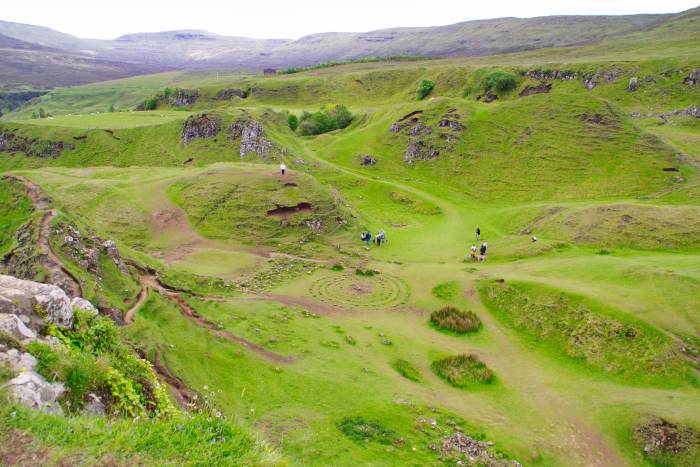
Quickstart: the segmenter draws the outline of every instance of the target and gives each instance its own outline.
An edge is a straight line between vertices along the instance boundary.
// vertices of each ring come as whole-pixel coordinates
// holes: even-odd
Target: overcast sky
[[[493,18],[506,16],[525,17],[566,14],[620,14],[677,12],[698,6],[700,0],[547,0],[478,0],[248,0],[244,1],[198,0],[52,0],[2,0],[0,19],[45,26],[81,37],[111,39],[127,33],[181,29],[202,29],[221,34],[263,38],[297,38],[312,33],[334,31],[356,31],[361,32],[390,27],[444,25],[468,20]]]

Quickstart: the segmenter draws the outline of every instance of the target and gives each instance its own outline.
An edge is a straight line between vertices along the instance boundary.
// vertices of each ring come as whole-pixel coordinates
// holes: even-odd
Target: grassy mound
[[[645,249],[700,247],[700,208],[693,206],[660,206],[625,204],[590,206],[589,207],[561,212],[543,220],[537,225],[537,230],[548,236],[587,245],[614,247],[620,246]]]
[[[589,367],[606,373],[625,376],[627,382],[637,381],[664,385],[680,383],[695,379],[690,375],[686,360],[675,349],[671,340],[659,331],[643,323],[602,308],[581,298],[535,284],[488,282],[480,284],[480,295],[489,308],[502,322],[518,331],[528,339],[558,354],[583,363]]]
[[[353,441],[360,443],[373,442],[386,445],[390,444],[398,437],[396,433],[388,429],[378,422],[365,419],[361,417],[344,418],[338,425],[339,430]]]
[[[457,297],[460,291],[460,286],[459,282],[455,281],[448,281],[437,285],[432,289],[432,293],[436,298],[447,301],[451,301]]]
[[[405,378],[412,381],[417,382],[421,381],[422,379],[420,372],[408,361],[404,359],[397,359],[392,362],[391,366],[401,375]]]
[[[316,232],[333,233],[341,227],[347,218],[340,210],[340,202],[333,197],[331,193],[305,174],[297,174],[281,180],[262,171],[256,171],[252,173],[232,172],[208,173],[175,183],[168,190],[169,195],[188,215],[192,224],[207,238],[222,239],[232,239],[260,245],[290,236],[295,237],[310,235]]]
[[[438,329],[451,331],[460,334],[475,332],[479,330],[481,326],[481,322],[476,314],[469,310],[463,311],[451,306],[447,306],[439,310],[432,312],[430,318],[431,323]]]
[[[436,374],[453,386],[461,388],[465,388],[492,383],[495,377],[492,371],[474,355],[460,355],[443,358],[432,363],[431,367]]]

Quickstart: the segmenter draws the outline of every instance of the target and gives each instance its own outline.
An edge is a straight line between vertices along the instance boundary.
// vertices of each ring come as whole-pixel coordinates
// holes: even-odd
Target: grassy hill
[[[48,194],[58,212],[50,242],[96,301],[111,306],[117,319],[130,315],[122,335],[150,358],[159,356],[188,389],[207,395],[212,406],[231,421],[241,460],[297,465],[452,465],[469,460],[456,441],[468,436],[484,464],[514,459],[526,465],[696,465],[700,460],[699,336],[700,250],[697,220],[700,203],[700,120],[686,110],[700,103],[700,86],[686,80],[699,67],[696,12],[689,12],[637,33],[611,37],[600,43],[492,56],[423,61],[355,63],[272,77],[204,71],[162,73],[53,91],[0,121],[0,171],[25,176]],[[66,222],[114,242],[134,269],[126,279],[105,266],[102,278],[80,268],[59,230]],[[69,455],[79,450],[73,438],[54,439],[56,425],[102,434],[106,428],[89,417],[49,420],[23,414],[0,428],[6,439],[12,429],[30,432],[36,444]],[[346,104],[354,116],[349,126],[310,137],[291,130],[287,117],[338,105]],[[0,198],[17,209],[0,209],[0,248],[14,248],[14,231],[32,217],[19,183],[3,181]],[[171,450],[155,452],[97,438],[91,446],[89,461],[123,449],[119,461],[185,462],[179,437]],[[429,316],[449,304],[482,323],[474,333],[459,334],[436,329]],[[385,230],[387,243],[366,249],[358,234]],[[260,445],[249,443],[249,431],[265,440],[282,458],[259,455]],[[488,241],[487,260],[471,261],[468,247]],[[485,86],[494,73],[509,77],[505,89]],[[417,90],[423,79],[435,84],[427,97],[419,100]],[[153,96],[155,110],[129,111]],[[168,95],[198,96],[182,104],[164,97]],[[41,106],[52,118],[30,118]],[[135,423],[129,430],[149,430]]]

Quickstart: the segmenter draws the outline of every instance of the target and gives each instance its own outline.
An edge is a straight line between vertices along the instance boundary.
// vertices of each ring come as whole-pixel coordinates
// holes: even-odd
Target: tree
[[[434,87],[434,85],[433,81],[429,80],[422,80],[417,90],[418,99],[421,100],[425,98],[432,91]]]
[[[113,103],[109,105],[108,112],[113,113],[111,112],[115,112],[115,108]]]
[[[45,111],[41,106],[39,109],[39,118],[46,118],[47,116],[46,112]]]
[[[513,74],[499,70],[486,75],[481,81],[481,86],[484,91],[493,90],[499,92],[505,92],[516,88],[518,84],[517,79]]]
[[[330,112],[330,116],[335,120],[337,128],[346,128],[351,122],[353,118],[351,113],[346,106],[338,104]]]
[[[294,114],[290,114],[288,117],[288,123],[289,127],[292,131],[296,131],[299,125],[299,121],[298,117]]]

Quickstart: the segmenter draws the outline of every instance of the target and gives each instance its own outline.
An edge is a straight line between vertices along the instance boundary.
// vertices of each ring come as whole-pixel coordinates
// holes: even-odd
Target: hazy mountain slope
[[[307,65],[329,60],[340,60],[371,56],[409,55],[434,56],[486,55],[596,42],[603,38],[646,30],[666,20],[672,15],[632,15],[628,16],[557,16],[526,19],[508,18],[464,22],[446,26],[415,28],[395,28],[362,33],[326,33],[310,35],[294,41],[283,39],[258,39],[218,35],[204,31],[189,30],[128,34],[113,40],[83,39],[44,27],[0,21],[0,34],[8,38],[1,45],[3,52],[0,88],[13,88],[26,86],[47,88],[91,82],[174,68],[226,68],[253,69]],[[40,55],[31,45],[44,49]]]

